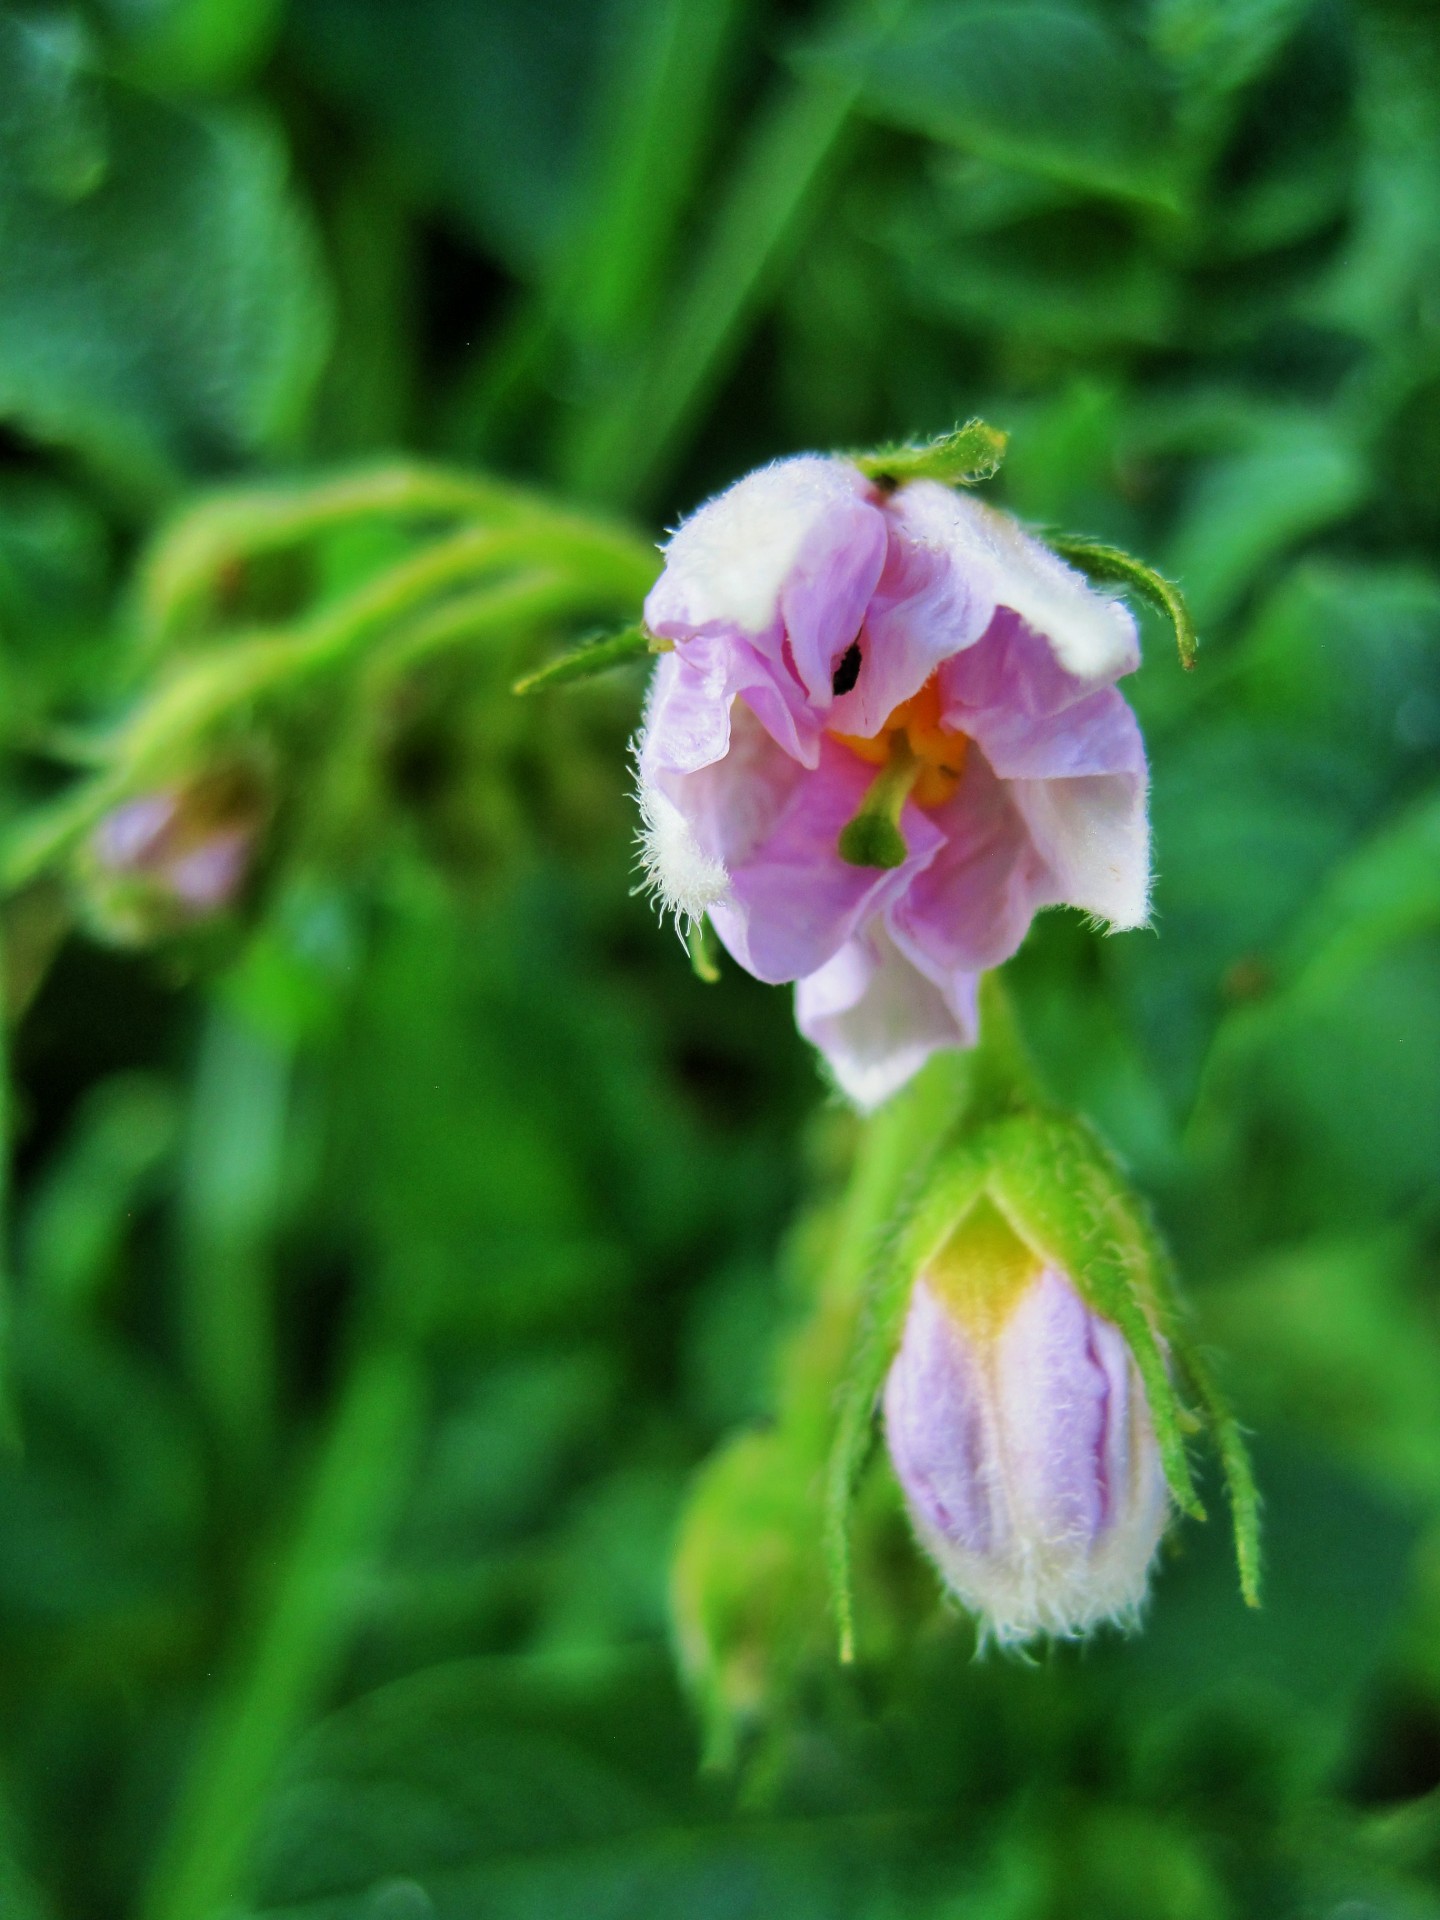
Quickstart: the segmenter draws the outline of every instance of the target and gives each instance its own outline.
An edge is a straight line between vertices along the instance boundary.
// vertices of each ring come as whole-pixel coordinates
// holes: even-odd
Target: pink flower
[[[1149,1407],[1134,1358],[1118,1328],[1088,1307],[1068,1277],[1029,1252],[990,1207],[982,1209],[914,1288],[900,1350],[891,1367],[884,1398],[887,1445],[915,1529],[948,1586],[999,1642],[1013,1643],[1041,1634],[1076,1635],[1106,1619],[1134,1617],[1146,1593],[1150,1566],[1168,1515],[1168,1497]]]
[[[247,767],[225,767],[183,782],[142,792],[119,803],[98,821],[80,860],[86,906],[93,924],[106,938],[133,944],[185,931],[237,905],[246,889],[267,810],[260,779]]]
[[[735,960],[765,982],[797,982],[797,1018],[847,1094],[865,1108],[882,1102],[937,1049],[973,1043],[977,977],[1015,952],[1039,908],[1068,903],[1115,927],[1137,927],[1148,915],[1149,853],[1144,749],[1134,718],[1113,682],[1140,664],[1135,622],[1121,601],[1100,593],[1003,514],[929,480],[885,492],[841,459],[801,456],[752,473],[696,512],[675,534],[645,609],[649,630],[675,644],[656,667],[637,753],[646,881],[682,922],[706,914]]]
[[[159,790],[124,802],[101,820],[94,834],[94,850],[102,865],[116,875],[148,879],[161,888],[182,916],[198,918],[227,906],[238,893],[251,857],[254,836],[252,824],[210,825],[208,831],[186,818],[182,796]]]

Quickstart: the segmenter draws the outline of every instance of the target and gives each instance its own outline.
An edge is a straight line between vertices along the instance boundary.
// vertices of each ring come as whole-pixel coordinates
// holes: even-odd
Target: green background
[[[1203,635],[1200,670],[1183,676],[1157,623],[1133,691],[1155,768],[1156,927],[1112,939],[1050,914],[1007,973],[1052,1092],[1096,1119],[1154,1203],[1255,1449],[1266,1506],[1266,1607],[1241,1607],[1221,1519],[1177,1529],[1141,1636],[977,1661],[972,1633],[912,1566],[908,1624],[846,1671],[797,1653],[727,1769],[709,1768],[667,1644],[668,1555],[694,1470],[772,1402],[776,1345],[805,1315],[807,1253],[855,1136],[793,1031],[788,998],[737,973],[703,986],[632,886],[626,742],[641,692],[631,673],[515,702],[507,680],[565,635],[528,633],[416,674],[352,735],[367,798],[347,812],[280,751],[265,762],[277,820],[243,909],[200,937],[116,946],[83,871],[4,903],[13,1057],[9,1445],[0,1460],[0,1903],[5,1920],[829,1920],[1416,1920],[1440,1914],[1440,563],[1440,12],[1425,0],[888,0],[839,8],[711,0],[96,0],[87,8],[0,7],[0,804],[7,829],[72,779],[64,749],[146,686],[127,584],[150,532],[213,485],[405,452],[516,476],[657,531],[748,466],[781,453],[934,433],[979,412],[1013,435],[995,497],[1029,520],[1121,542],[1182,580]]]

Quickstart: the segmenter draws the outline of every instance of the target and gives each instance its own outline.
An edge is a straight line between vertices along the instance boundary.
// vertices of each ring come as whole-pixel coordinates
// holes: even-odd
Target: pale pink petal
[[[914,958],[943,975],[983,972],[1010,957],[1021,944],[1036,910],[1055,901],[1055,880],[1045,856],[1036,848],[1011,787],[997,779],[977,749],[970,750],[959,788],[949,802],[930,816],[945,838],[941,848],[890,913],[890,924],[897,942]]]
[[[651,766],[645,746],[640,755],[642,785],[650,778],[684,816],[702,852],[728,869],[747,862],[775,829],[782,814],[807,779],[807,770],[776,743],[752,711],[742,704],[734,708],[729,730],[729,749],[724,757],[685,774]]]
[[[1093,1316],[1067,1279],[1048,1269],[1027,1288],[998,1334],[995,1368],[1000,1417],[1006,1437],[1007,1486],[1017,1528],[1057,1544],[1072,1541],[1077,1551],[1087,1551],[1102,1532],[1113,1504],[1107,1485],[1107,1428],[1112,1409],[1112,1381],[1095,1353],[1091,1337]]]
[[[94,834],[95,851],[102,863],[118,870],[139,868],[163,858],[166,839],[178,816],[178,797],[172,793],[161,791],[142,795],[121,803],[102,818]]]
[[[927,1533],[973,1556],[993,1553],[1009,1527],[993,1467],[995,1435],[987,1415],[987,1394],[976,1346],[921,1279],[914,1287],[898,1354],[889,1371],[884,1393],[885,1436],[890,1457],[912,1511]]]
[[[1061,669],[1045,639],[1010,611],[1002,609],[978,644],[942,665],[939,681],[944,722],[979,742],[994,771],[1003,778],[1042,778],[1117,772],[1145,772],[1144,748],[1132,712],[1116,689],[1082,681]]]
[[[820,722],[789,675],[777,678],[748,642],[704,635],[661,657],[653,673],[638,751],[643,776],[650,779],[665,771],[690,772],[720,760],[729,749],[733,703],[737,696],[745,701],[780,747],[801,764],[812,767],[818,763]]]
[[[828,706],[834,665],[855,638],[885,560],[886,522],[863,475],[843,461],[804,455],[751,473],[692,515],[669,541],[664,572],[646,600],[645,617],[652,632],[682,644],[707,635],[751,642],[778,682],[789,673],[818,706]]]
[[[955,546],[951,495],[948,489],[916,484],[901,489],[885,507],[890,539],[884,569],[871,599],[860,641],[862,661],[853,691],[836,699],[827,724],[838,731],[868,738],[878,733],[894,709],[917,693],[944,660],[977,642],[990,626],[996,606],[990,570],[966,566],[964,552]]]
[[[916,1282],[884,1397],[887,1445],[916,1531],[951,1588],[1003,1644],[1045,1633],[1075,1635],[1107,1620],[1133,1618],[1146,1593],[1150,1568],[1168,1516],[1169,1502],[1149,1409],[1132,1355],[1119,1329],[1090,1309],[1066,1274],[1045,1268],[1028,1284],[998,1327],[984,1315],[971,1319],[922,1278]]]
[[[1036,632],[1043,635],[1060,669],[1089,684],[1114,681],[1139,666],[1138,630],[1128,607],[1117,597],[1095,590],[1087,580],[1027,532],[1009,515],[986,506],[968,494],[943,490],[946,506],[932,508],[937,518],[947,510],[951,521],[950,543],[960,566],[986,580],[996,605],[1013,611]],[[921,483],[906,492],[915,492],[934,483]]]
[[[799,776],[762,839],[756,841],[753,825],[743,837],[754,844],[738,857],[721,852],[730,874],[730,894],[712,912],[716,932],[738,962],[757,977],[775,985],[811,974],[829,960],[859,927],[900,898],[942,845],[943,835],[931,818],[913,806],[906,806],[899,822],[909,852],[904,864],[894,869],[855,867],[840,859],[839,835],[857,811],[875,771],[835,742],[825,739],[817,772]]]
[[[981,642],[940,669],[945,721],[970,736],[1003,783],[1008,807],[1029,840],[1030,857],[1017,868],[1017,885],[1005,896],[1010,915],[997,914],[997,939],[989,949],[1003,959],[998,929],[1047,905],[1066,904],[1094,914],[1117,927],[1136,927],[1147,920],[1150,864],[1145,751],[1137,723],[1122,696],[1112,687],[1090,688],[1059,667],[1045,642],[1013,614],[1000,613]],[[965,784],[944,820],[960,843],[974,837],[979,818],[966,827],[958,814],[979,797],[966,791],[977,755],[971,750]],[[934,923],[943,861],[932,864],[925,920]],[[951,859],[970,870],[971,861],[962,845]],[[986,870],[993,884],[1000,872],[993,859]],[[959,949],[971,965],[976,947]]]
[[[219,829],[193,847],[164,865],[162,873],[177,901],[196,914],[214,910],[228,903],[238,892],[248,866],[252,847],[252,835],[249,829]]]
[[[824,967],[796,983],[796,1011],[798,1028],[824,1055],[840,1089],[862,1110],[872,1110],[896,1091],[938,1050],[973,1044],[976,1026],[974,976],[937,985],[894,944],[882,922],[874,922],[849,941]]]
[[[1143,775],[1125,773],[1052,780],[1018,780],[1006,784],[1035,852],[1051,874],[1049,900],[1039,904],[1065,904],[1092,914],[1117,930],[1144,926],[1149,917],[1150,841],[1146,802],[1147,784]]]

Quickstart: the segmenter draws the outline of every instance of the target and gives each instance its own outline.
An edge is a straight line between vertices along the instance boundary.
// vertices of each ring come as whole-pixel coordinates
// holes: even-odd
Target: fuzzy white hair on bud
[[[662,914],[671,914],[682,934],[730,895],[730,879],[724,863],[703,851],[691,825],[679,808],[657,787],[637,777],[636,794],[641,816],[638,861],[641,877],[636,889],[656,902]]]

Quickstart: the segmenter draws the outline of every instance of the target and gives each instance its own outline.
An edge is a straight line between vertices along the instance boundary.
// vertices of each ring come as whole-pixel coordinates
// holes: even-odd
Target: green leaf
[[[1150,37],[1156,52],[1177,70],[1186,85],[1208,96],[1231,95],[1251,83],[1271,62],[1311,5],[1311,0],[1157,0],[1151,12]]]
[[[235,86],[250,76],[270,52],[281,25],[286,0],[100,0],[108,22],[121,39],[129,71],[147,85],[162,91],[206,91]]]
[[[681,281],[647,350],[599,409],[575,466],[589,486],[616,505],[645,498],[680,449],[683,433],[723,379],[815,207],[820,186],[854,110],[858,79],[820,65],[774,95],[746,125],[721,199],[688,274]],[[850,0],[858,12],[867,11],[867,0]]]
[[[516,681],[511,690],[518,695],[525,695],[548,687],[588,678],[668,648],[667,643],[657,642],[640,622],[616,632],[594,636],[583,641],[570,651]]]
[[[1005,453],[1008,435],[977,418],[928,442],[897,445],[850,456],[862,472],[882,486],[895,487],[916,479],[932,479],[948,485],[971,485],[991,478],[998,472]]]
[[[492,0],[295,0],[290,30],[299,59],[323,88],[400,156],[425,195],[453,214],[512,270],[533,279],[545,269],[573,214],[588,146],[597,75],[618,11],[611,0],[562,0],[540,14]]]
[[[1176,202],[1163,106],[1163,79],[1147,62],[1144,51],[1086,7],[1057,0],[975,0],[956,5],[934,1],[908,9],[899,25],[880,38],[839,44],[820,56],[862,77],[861,109],[878,119],[1018,170],[1054,179],[1076,190],[1170,209]]]
[[[1045,539],[1051,549],[1095,580],[1129,587],[1171,621],[1182,667],[1189,671],[1196,665],[1198,636],[1185,599],[1178,585],[1152,567],[1114,546],[1081,536],[1046,534]]]
[[[1293,418],[1283,415],[1256,423],[1251,444],[1201,467],[1166,553],[1172,572],[1187,582],[1197,618],[1208,624],[1228,616],[1275,561],[1303,542],[1355,512],[1373,485],[1362,449],[1340,424],[1306,415]]]
[[[6,269],[0,279],[0,413],[34,437],[74,448],[128,491],[165,486],[179,469],[203,467],[274,445],[296,429],[327,342],[327,302],[313,232],[287,186],[285,154],[275,127],[257,117],[184,112],[88,74],[79,43],[47,41],[45,60],[37,60],[33,32],[0,13],[0,225]]]

